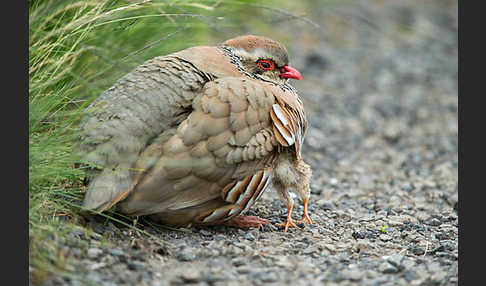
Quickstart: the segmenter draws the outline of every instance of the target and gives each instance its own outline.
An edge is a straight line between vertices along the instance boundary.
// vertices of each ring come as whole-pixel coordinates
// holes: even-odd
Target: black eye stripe
[[[267,62],[261,62],[261,65],[265,68],[270,68],[271,65]]]

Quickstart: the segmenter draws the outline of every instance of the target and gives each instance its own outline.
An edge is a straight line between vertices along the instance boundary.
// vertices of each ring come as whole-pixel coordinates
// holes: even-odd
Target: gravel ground
[[[458,285],[458,98],[457,1],[426,1],[426,5],[416,1],[361,1],[359,5],[316,5],[310,18],[322,28],[297,32],[290,50],[293,66],[300,70],[305,79],[294,84],[303,97],[310,125],[303,150],[304,159],[313,167],[312,192],[309,212],[314,223],[285,233],[279,228],[271,225],[249,230],[226,227],[196,228],[189,230],[173,230],[152,227],[142,221],[143,230],[171,243],[170,248],[120,225],[97,218],[87,222],[94,232],[75,231],[57,242],[71,255],[65,267],[80,275],[71,278],[49,277],[44,285],[84,285],[90,282],[102,285],[334,285]],[[285,219],[286,209],[273,190],[268,190],[249,213],[278,223]],[[303,208],[296,198],[295,218],[300,218]]]

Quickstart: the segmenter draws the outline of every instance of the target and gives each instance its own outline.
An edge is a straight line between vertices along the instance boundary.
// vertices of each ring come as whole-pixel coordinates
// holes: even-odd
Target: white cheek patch
[[[276,66],[282,66],[287,63],[283,63],[281,59],[275,57],[271,52],[261,48],[257,48],[252,50],[249,52],[242,48],[237,48],[233,47],[234,53],[236,55],[242,59],[248,60],[249,59],[255,62],[260,59],[271,59],[275,62]]]

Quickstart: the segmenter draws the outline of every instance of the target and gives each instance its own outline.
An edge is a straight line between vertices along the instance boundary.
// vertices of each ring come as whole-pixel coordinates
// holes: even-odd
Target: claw
[[[298,228],[299,227],[295,224],[295,220],[292,219],[291,216],[293,208],[293,205],[289,205],[288,208],[288,215],[286,220],[285,223],[277,223],[274,225],[279,226],[284,226],[284,232],[287,232],[289,227],[294,227]]]
[[[312,220],[310,218],[308,214],[308,199],[304,199],[304,214],[301,220],[297,221],[297,223],[302,223],[306,222],[310,224],[312,224]]]
[[[299,227],[295,224],[295,220],[294,220],[291,218],[287,218],[285,223],[277,223],[274,225],[279,226],[284,226],[285,228],[284,227],[284,232],[287,232],[289,227],[294,227],[298,228]]]

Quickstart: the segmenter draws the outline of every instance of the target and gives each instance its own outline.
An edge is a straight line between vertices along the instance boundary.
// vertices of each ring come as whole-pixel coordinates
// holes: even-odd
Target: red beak
[[[283,78],[291,78],[299,80],[303,79],[302,78],[302,76],[299,71],[287,65],[286,65],[282,67],[280,77]]]

